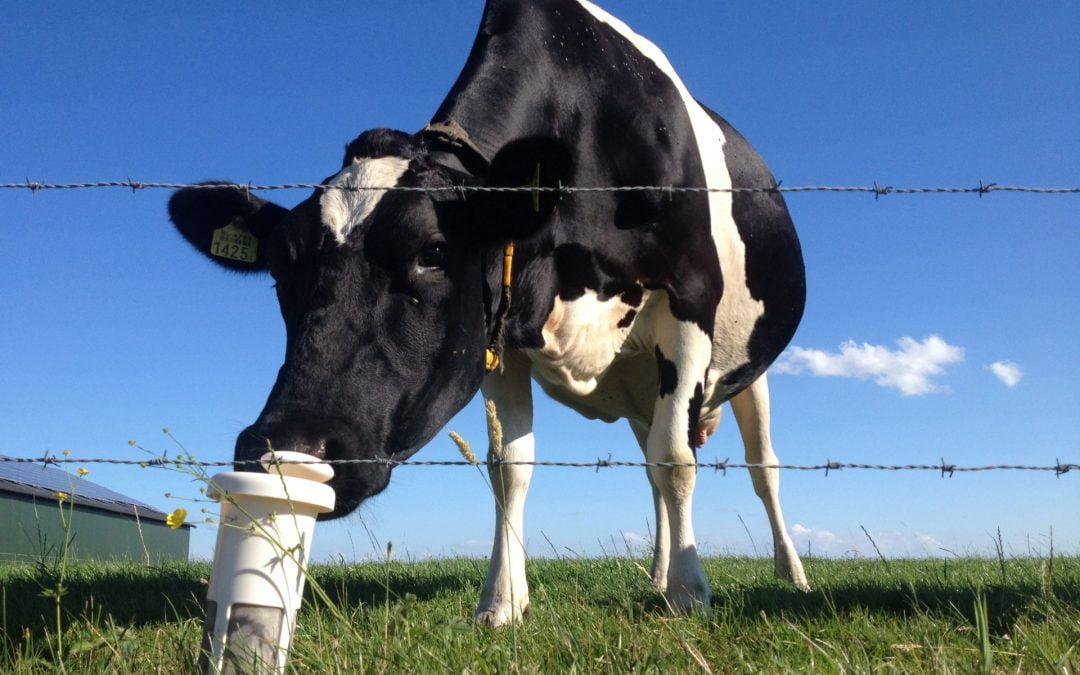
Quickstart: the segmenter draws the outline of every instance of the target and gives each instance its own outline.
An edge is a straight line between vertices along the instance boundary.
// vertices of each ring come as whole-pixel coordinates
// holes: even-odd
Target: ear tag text
[[[258,239],[243,227],[243,219],[238,216],[224,227],[214,230],[211,244],[210,253],[214,256],[253,264],[257,259]]]

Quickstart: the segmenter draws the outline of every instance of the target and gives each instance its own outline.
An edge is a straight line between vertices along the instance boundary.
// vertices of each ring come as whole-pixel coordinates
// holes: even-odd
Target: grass
[[[533,613],[523,626],[495,630],[475,627],[470,621],[487,562],[469,559],[315,566],[311,578],[327,593],[324,600],[307,595],[289,665],[292,672],[715,672],[1078,672],[1080,661],[1080,557],[911,560],[813,560],[807,566],[814,592],[805,595],[771,578],[771,561],[745,558],[715,558],[704,561],[715,592],[712,617],[669,617],[647,580],[646,561],[623,558],[530,561]],[[57,633],[53,598],[43,595],[55,582],[47,565],[0,567],[2,624],[0,673],[122,673],[193,672],[200,641],[207,563],[157,565],[69,563],[64,580],[62,641]]]

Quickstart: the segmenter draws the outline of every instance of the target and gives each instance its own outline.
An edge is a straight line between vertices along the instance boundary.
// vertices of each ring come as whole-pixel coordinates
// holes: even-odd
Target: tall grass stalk
[[[979,641],[979,649],[981,656],[981,667],[980,672],[984,675],[990,675],[993,671],[993,656],[990,641],[989,613],[986,596],[981,592],[977,592],[974,602],[974,612],[976,631]]]

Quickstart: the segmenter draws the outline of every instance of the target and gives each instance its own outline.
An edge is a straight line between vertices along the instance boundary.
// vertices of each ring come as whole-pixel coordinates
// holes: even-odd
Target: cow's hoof
[[[531,611],[531,605],[526,602],[522,607],[514,607],[511,603],[507,602],[488,608],[478,608],[474,620],[477,625],[497,627],[516,623],[520,624]]]
[[[804,592],[810,592],[811,588],[806,577],[804,569],[801,562],[797,556],[789,557],[777,555],[775,559],[774,574],[778,579],[790,582],[797,589]]]
[[[791,583],[798,590],[804,592],[809,592],[812,590],[801,567],[794,573],[788,570],[781,570],[777,569],[775,574],[777,578]]]
[[[651,582],[653,586],[656,590],[662,594],[666,593],[667,584],[666,575],[659,577],[654,574],[651,578]]]
[[[665,594],[665,600],[672,613],[680,615],[689,615],[694,614],[703,615],[707,617],[711,616],[711,591],[708,587],[695,584],[690,588],[685,584],[674,586],[669,583],[668,590]]]

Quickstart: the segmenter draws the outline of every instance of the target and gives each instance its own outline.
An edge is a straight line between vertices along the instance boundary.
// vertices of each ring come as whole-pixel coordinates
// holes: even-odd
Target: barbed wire
[[[1053,472],[1058,477],[1073,470],[1080,470],[1079,463],[1062,463],[1058,460],[1052,465],[1001,464],[979,465],[961,465],[949,463],[943,459],[937,464],[884,464],[837,462],[829,460],[819,464],[771,464],[722,461],[672,462],[612,460],[610,455],[605,459],[601,458],[591,461],[502,460],[493,458],[485,462],[462,460],[396,460],[387,458],[310,460],[277,460],[282,464],[369,465],[387,466],[391,468],[410,466],[418,467],[521,466],[600,469],[605,468],[685,468],[709,469],[726,474],[727,469],[772,469],[794,471],[822,471],[826,474],[846,469],[894,472],[906,471],[939,472],[944,477],[951,477],[955,474],[994,471],[1020,471]],[[168,458],[164,456],[147,459],[87,458],[57,457],[47,453],[41,457],[32,458],[0,456],[0,462],[49,465],[70,464],[107,464],[137,466],[145,468],[156,467],[190,468],[260,466],[262,460],[214,461],[202,461],[189,457]]]
[[[216,182],[194,184],[129,180],[122,181],[95,181],[68,183],[50,183],[27,180],[21,183],[0,183],[0,189],[28,190],[33,193],[45,190],[64,190],[106,188],[125,188],[134,191],[145,189],[192,189],[209,190],[236,189],[246,192],[303,189],[339,190],[356,192],[365,191],[491,193],[541,192],[568,195],[579,193],[618,192],[705,193],[796,193],[815,192],[838,193],[867,193],[879,197],[892,194],[976,194],[980,196],[994,192],[1006,192],[1051,195],[1080,194],[1080,187],[1049,187],[1002,185],[980,181],[975,187],[897,187],[875,183],[870,186],[826,186],[822,185],[790,186],[737,187],[725,188],[669,185],[663,186],[529,186],[509,187],[470,185],[429,187],[419,186],[354,186],[317,183],[249,184],[227,182]]]

